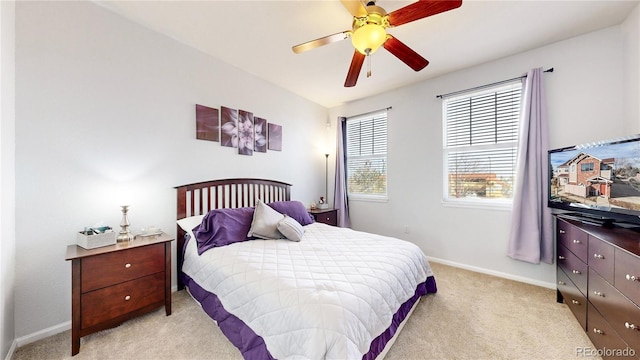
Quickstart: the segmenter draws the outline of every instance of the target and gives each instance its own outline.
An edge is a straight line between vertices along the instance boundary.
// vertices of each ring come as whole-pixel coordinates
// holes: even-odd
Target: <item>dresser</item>
[[[610,228],[587,224],[557,215],[556,221],[557,271],[557,300],[566,303],[601,355],[605,359],[640,359],[640,232],[617,227]]]
[[[333,226],[337,226],[337,209],[329,208],[331,209],[318,209],[310,210],[309,212],[316,222],[324,223]]]
[[[92,249],[85,249],[76,245],[68,245],[65,259],[72,262],[72,355],[76,355],[80,348],[80,338],[92,333],[119,325],[125,321],[164,306],[167,317],[171,312],[171,243],[174,239],[165,233],[156,236],[138,237],[134,241]]]

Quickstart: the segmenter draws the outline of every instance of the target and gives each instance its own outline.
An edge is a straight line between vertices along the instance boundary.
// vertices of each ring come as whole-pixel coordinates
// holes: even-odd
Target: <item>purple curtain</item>
[[[549,172],[547,154],[549,147],[548,122],[542,68],[538,68],[529,71],[526,78],[523,89],[518,152],[517,157],[517,172],[514,196],[508,251],[508,255],[515,259],[537,264],[541,262],[552,264],[553,258],[552,216],[550,210],[547,206],[548,188],[548,176]]]
[[[337,124],[336,153],[335,169],[334,206],[338,210],[337,215],[337,223],[339,227],[350,227],[350,223],[348,203],[346,181],[346,170],[345,143],[345,139],[343,135],[346,124],[346,118],[339,116]]]

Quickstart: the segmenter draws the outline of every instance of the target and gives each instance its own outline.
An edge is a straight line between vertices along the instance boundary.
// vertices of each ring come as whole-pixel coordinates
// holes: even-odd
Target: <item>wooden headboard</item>
[[[290,201],[290,184],[283,182],[261,179],[240,178],[234,179],[214,180],[184,185],[176,187],[177,193],[177,220],[186,217],[205,214],[213,209],[226,208],[253,207],[259,199],[266,203],[277,201]],[[184,288],[182,277],[183,251],[186,233],[177,225],[177,278],[179,291]]]

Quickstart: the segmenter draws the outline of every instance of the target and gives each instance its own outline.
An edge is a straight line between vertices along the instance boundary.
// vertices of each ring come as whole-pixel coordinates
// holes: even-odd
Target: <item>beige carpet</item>
[[[593,346],[566,305],[556,303],[556,291],[432,263],[438,286],[438,294],[424,296],[385,360],[415,359],[577,359],[576,348]],[[93,359],[242,359],[238,350],[229,343],[216,326],[186,292],[173,293],[173,315],[166,317],[163,309],[125,323],[118,327],[81,338],[81,352],[72,359]],[[13,360],[38,359],[71,359],[70,330],[19,348],[13,356]]]

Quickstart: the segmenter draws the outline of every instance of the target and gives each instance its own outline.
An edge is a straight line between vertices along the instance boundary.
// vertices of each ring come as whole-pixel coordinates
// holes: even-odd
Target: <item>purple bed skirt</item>
[[[270,360],[274,359],[267,349],[263,339],[259,336],[241,320],[226,311],[216,295],[208,292],[201,287],[187,275],[183,275],[184,283],[189,289],[192,296],[199,302],[206,313],[217,322],[220,329],[225,335],[241,352],[244,358],[249,360]],[[418,285],[413,296],[404,303],[394,315],[390,327],[372,341],[369,352],[363,355],[363,360],[375,359],[383,350],[388,342],[392,338],[419,298],[424,295],[437,292],[435,277],[429,276],[426,281]]]

